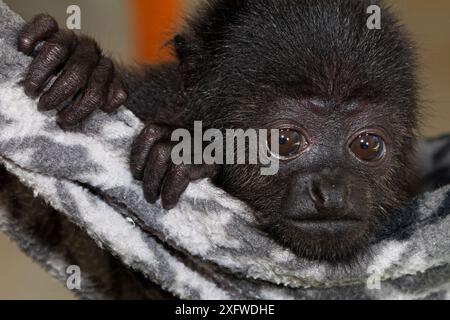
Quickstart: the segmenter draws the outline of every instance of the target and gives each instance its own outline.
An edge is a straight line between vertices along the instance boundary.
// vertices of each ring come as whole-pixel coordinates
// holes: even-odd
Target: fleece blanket
[[[39,113],[35,101],[25,96],[19,82],[30,59],[16,52],[16,35],[23,21],[0,1],[0,200],[0,228],[28,254],[54,276],[65,283],[71,280],[72,270],[80,270],[81,284],[69,286],[80,298],[91,299],[166,298],[171,297],[192,299],[450,299],[450,184],[450,137],[423,142],[421,149],[424,165],[422,172],[429,183],[429,190],[402,209],[400,214],[410,218],[400,220],[395,232],[387,232],[380,241],[373,243],[369,254],[351,266],[335,266],[302,259],[280,246],[258,230],[250,208],[216,188],[207,180],[192,184],[174,210],[164,211],[159,204],[150,205],[144,199],[140,183],[131,177],[128,162],[130,144],[143,126],[138,119],[124,108],[111,117],[99,112],[76,131],[64,132],[57,126],[53,112]]]

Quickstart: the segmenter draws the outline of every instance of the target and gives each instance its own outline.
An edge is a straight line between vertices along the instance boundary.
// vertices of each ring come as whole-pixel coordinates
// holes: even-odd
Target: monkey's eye
[[[351,150],[360,160],[368,162],[372,162],[380,160],[385,154],[385,143],[382,137],[378,135],[369,133],[362,133],[351,143],[350,148]]]
[[[304,135],[300,131],[293,129],[285,128],[287,129],[279,129],[279,149],[277,154],[274,155],[284,160],[288,160],[293,158],[300,154],[308,145],[308,143]],[[272,150],[271,143],[271,137],[269,137],[269,141],[270,150]]]

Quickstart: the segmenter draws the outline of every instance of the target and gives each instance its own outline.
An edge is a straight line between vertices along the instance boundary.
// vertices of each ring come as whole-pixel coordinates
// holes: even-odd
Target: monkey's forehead
[[[237,74],[241,77],[247,76],[249,81],[272,78],[275,82],[286,81],[301,83],[315,87],[357,87],[364,83],[371,83],[379,89],[393,87],[405,90],[413,85],[404,81],[413,78],[415,63],[410,41],[398,24],[392,13],[380,5],[382,20],[381,29],[374,30],[368,29],[368,8],[377,1],[337,0],[322,1],[300,0],[250,0],[244,1],[228,0],[218,2],[198,24],[197,35],[206,49],[212,56],[214,69],[226,70],[231,74]]]

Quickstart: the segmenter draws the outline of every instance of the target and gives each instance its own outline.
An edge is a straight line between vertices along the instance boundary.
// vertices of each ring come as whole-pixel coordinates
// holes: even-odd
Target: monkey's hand
[[[76,125],[88,117],[95,109],[99,108],[108,113],[113,112],[125,102],[127,98],[126,92],[114,69],[114,65],[110,59],[102,55],[101,51],[94,40],[82,36],[78,37],[72,31],[60,30],[55,20],[49,15],[42,14],[37,16],[29,23],[24,26],[18,37],[18,50],[24,53],[35,57],[31,64],[23,82],[26,95],[35,98],[39,97],[38,110],[45,111],[65,106],[58,114],[57,121],[62,128],[69,128]]]
[[[144,194],[148,202],[155,203],[161,195],[162,206],[168,210],[174,208],[178,202],[181,195],[186,189],[191,181],[206,178],[213,178],[218,172],[218,166],[214,165],[174,164],[171,155],[174,144],[170,140],[172,128],[149,124],[143,130],[133,143],[130,163],[133,176],[139,180],[143,180],[143,184]]]

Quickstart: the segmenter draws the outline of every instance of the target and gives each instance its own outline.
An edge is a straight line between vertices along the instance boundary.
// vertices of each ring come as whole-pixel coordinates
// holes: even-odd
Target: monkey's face
[[[249,203],[257,210],[257,217],[263,229],[278,241],[294,250],[299,256],[328,261],[350,260],[366,247],[386,215],[404,199],[405,191],[400,179],[409,180],[399,173],[407,157],[413,153],[407,135],[403,135],[404,127],[395,121],[388,122],[384,106],[357,101],[337,103],[315,99],[284,99],[271,108],[267,108],[256,122],[268,120],[264,128],[279,129],[279,151],[275,156],[280,160],[280,171],[274,176],[261,176],[259,169],[251,166],[231,166],[225,169],[223,187],[228,191]]]
[[[303,257],[333,261],[349,259],[364,249],[386,222],[383,218],[395,216],[394,210],[405,200],[412,175],[411,167],[417,120],[417,88],[413,45],[393,14],[383,7],[383,23],[381,30],[369,30],[367,23],[367,9],[374,1],[311,1],[291,0],[237,1],[226,0],[218,8],[209,12],[192,30],[199,44],[191,50],[180,52],[200,52],[193,61],[184,64],[190,72],[188,83],[192,83],[190,106],[196,119],[202,119],[206,127],[219,128],[280,129],[280,170],[275,176],[261,176],[260,166],[226,165],[218,182],[225,190],[246,202],[256,209],[261,226],[273,237]]]

